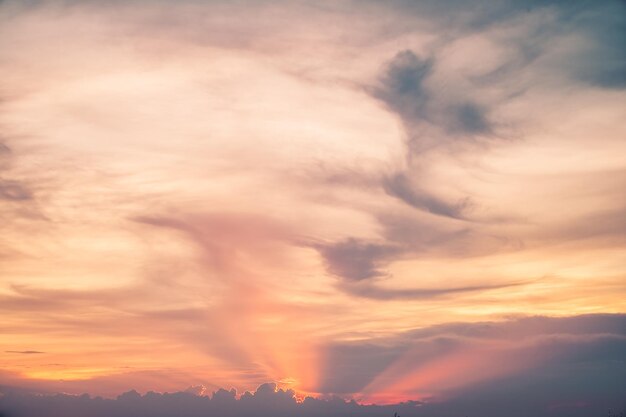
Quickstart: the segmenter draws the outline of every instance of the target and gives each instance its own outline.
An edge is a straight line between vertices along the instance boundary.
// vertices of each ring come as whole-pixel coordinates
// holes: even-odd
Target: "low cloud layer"
[[[249,391],[237,396],[236,390],[212,389],[200,384],[191,386],[183,392],[168,394],[127,392],[114,399],[92,398],[79,392],[94,384],[89,381],[32,382],[14,375],[10,384],[1,387],[0,408],[7,416],[65,415],[166,416],[183,409],[186,415],[276,416],[341,415],[366,416],[382,415],[455,416],[463,413],[488,417],[501,415],[574,416],[600,415],[623,408],[624,366],[626,347],[626,315],[587,315],[566,318],[530,317],[498,322],[452,323],[397,334],[348,342],[334,342],[324,347],[324,359],[320,364],[319,399],[305,398],[291,389],[281,388],[275,383],[261,384],[252,395]],[[403,397],[420,397],[420,401],[401,402]],[[54,395],[58,390],[75,392],[75,395]],[[178,384],[185,384],[185,376],[177,376]],[[383,406],[366,406],[373,403],[388,404]]]
[[[0,398],[0,407],[5,410],[2,417],[31,417],[45,415],[52,417],[75,417],[88,415],[95,417],[163,417],[183,414],[190,417],[225,416],[234,417],[254,415],[259,417],[324,416],[374,416],[399,414],[404,415],[414,415],[419,403],[406,403],[384,406],[370,406],[360,405],[354,402],[345,402],[339,398],[325,399],[314,399],[309,397],[298,403],[292,391],[277,390],[275,384],[263,384],[254,393],[246,392],[237,400],[234,391],[219,390],[208,396],[196,396],[187,392],[164,394],[150,392],[142,396],[135,391],[126,392],[115,399],[92,398],[87,395],[81,396],[58,395],[54,396],[36,396],[32,394],[9,394]]]

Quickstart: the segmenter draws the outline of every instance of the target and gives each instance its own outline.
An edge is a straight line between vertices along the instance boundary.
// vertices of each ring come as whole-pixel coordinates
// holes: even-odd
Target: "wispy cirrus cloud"
[[[489,399],[489,388],[516,405],[514,392],[524,392],[541,405],[518,408],[528,415],[601,411],[600,397],[583,395],[587,380],[608,390],[612,362],[624,336],[609,317],[553,319],[544,316],[624,312],[624,176],[623,2],[482,1],[298,2],[197,2],[7,1],[0,3],[0,74],[3,80],[0,108],[0,301],[6,369],[1,383],[56,392],[88,391],[112,397],[124,389],[184,391],[187,386],[236,387],[241,393],[271,380],[299,395],[342,395],[362,400],[394,402],[433,394],[432,411],[453,414],[476,398]],[[548,399],[539,392],[565,381],[568,368],[576,381]],[[544,317],[534,320],[499,321],[520,314]],[[574,410],[572,396],[592,406]],[[282,399],[290,408],[294,398],[285,390]],[[318,402],[319,410],[332,409],[332,402]],[[535,376],[539,390],[524,388]],[[134,399],[152,406],[156,397]],[[607,332],[592,332],[588,320]],[[583,335],[572,330],[573,323],[586,329]],[[341,402],[340,407],[373,411]],[[580,364],[590,359],[591,371]]]

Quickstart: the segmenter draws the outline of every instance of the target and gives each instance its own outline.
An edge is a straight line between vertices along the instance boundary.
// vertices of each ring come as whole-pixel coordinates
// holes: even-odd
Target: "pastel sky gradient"
[[[535,398],[536,413],[570,416],[625,406],[626,381],[626,5],[623,1],[403,0],[378,1],[64,0],[37,1],[0,0],[0,392],[92,394],[112,398],[127,390],[172,392],[203,385],[208,393],[222,387],[243,392],[271,382],[301,398],[338,396],[365,404],[388,404],[411,400],[443,406],[438,415],[472,408],[470,398]]]

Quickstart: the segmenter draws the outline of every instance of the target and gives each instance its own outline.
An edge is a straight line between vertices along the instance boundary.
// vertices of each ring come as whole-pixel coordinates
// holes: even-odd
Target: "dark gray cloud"
[[[457,132],[462,132],[472,134],[485,134],[490,132],[491,128],[489,121],[487,119],[486,110],[477,104],[470,102],[466,102],[454,106],[452,110],[453,118],[451,122],[451,130]]]
[[[114,399],[93,398],[87,395],[73,396],[60,394],[52,396],[43,396],[25,393],[8,392],[0,398],[0,408],[6,417],[32,417],[44,415],[51,417],[75,417],[88,415],[94,417],[169,417],[183,414],[188,417],[228,416],[233,417],[253,416],[262,417],[322,416],[350,416],[377,417],[381,415],[392,415],[396,412],[402,415],[410,415],[416,411],[419,402],[410,402],[386,406],[360,405],[353,401],[345,401],[337,397],[322,399],[307,398],[301,403],[297,402],[293,391],[279,389],[272,383],[260,385],[254,393],[246,392],[237,400],[234,390],[228,391],[221,389],[208,396],[197,396],[187,392],[166,393],[162,394],[151,392],[141,395],[133,390],[120,395]]]
[[[390,257],[398,253],[398,249],[392,246],[388,245],[366,242],[352,238],[344,240],[328,245],[319,247],[320,252],[326,262],[328,271],[349,281],[360,281],[378,277],[385,274],[379,267]]]
[[[470,96],[471,92],[457,91],[460,96],[458,103],[446,97],[434,88],[428,85],[428,79],[435,70],[435,57],[425,58],[420,57],[410,50],[399,51],[385,66],[376,87],[370,89],[371,94],[377,99],[383,102],[389,109],[400,117],[405,126],[409,138],[410,150],[421,152],[428,147],[444,144],[450,139],[442,136],[436,138],[439,143],[432,144],[433,138],[417,132],[420,123],[424,123],[436,126],[453,136],[469,136],[489,134],[493,129],[488,117],[488,109],[474,102]]]
[[[380,85],[372,89],[373,96],[385,103],[390,110],[399,114],[406,123],[426,118],[426,107],[430,94],[424,84],[425,80],[431,72],[433,63],[432,59],[425,59],[418,57],[413,51],[405,50],[397,53],[386,66],[379,79]]]

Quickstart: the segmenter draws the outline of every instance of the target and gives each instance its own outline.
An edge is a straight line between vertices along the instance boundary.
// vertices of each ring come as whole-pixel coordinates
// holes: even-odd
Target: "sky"
[[[626,411],[626,62],[626,5],[625,1],[405,0],[301,0],[0,0],[0,411],[16,417],[89,408],[92,415],[152,415],[182,407],[191,415],[249,415],[250,408],[269,415],[340,415],[501,416],[587,416]]]

